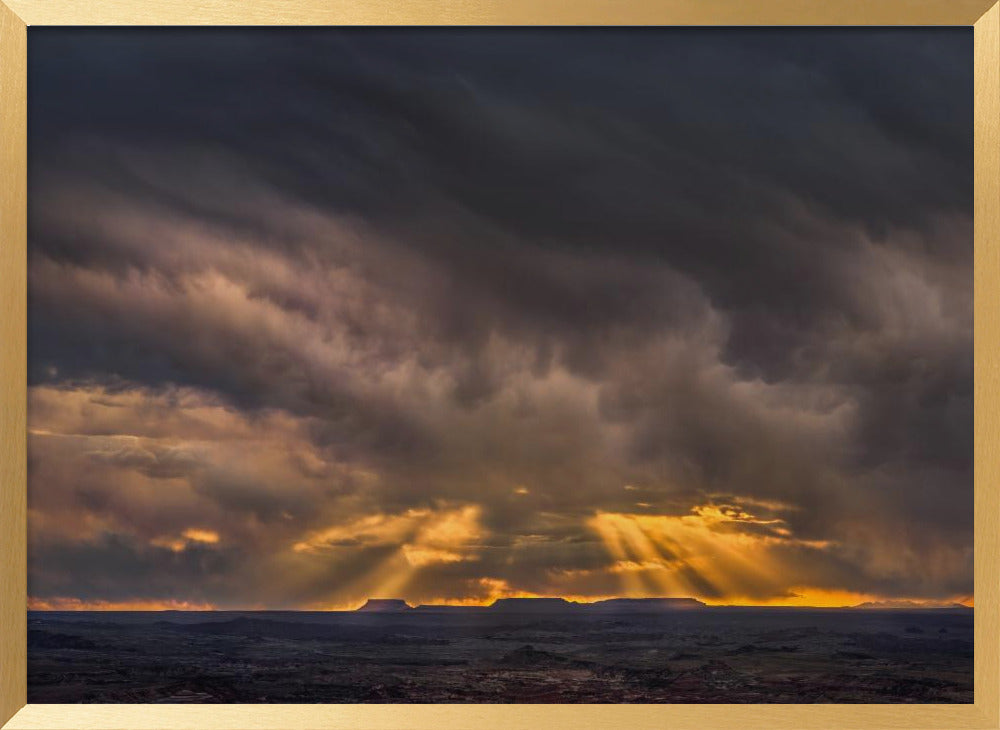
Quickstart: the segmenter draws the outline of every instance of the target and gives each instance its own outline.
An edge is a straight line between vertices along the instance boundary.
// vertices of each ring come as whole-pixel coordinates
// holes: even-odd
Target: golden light
[[[215,544],[219,542],[219,534],[211,530],[196,528],[188,528],[181,535],[189,541],[211,544]]]
[[[632,597],[653,596],[698,597],[714,603],[736,603],[749,592],[780,594],[782,605],[805,605],[807,599],[831,601],[835,598],[800,589],[794,592],[784,582],[786,566],[777,547],[791,545],[821,550],[830,546],[826,542],[796,540],[780,518],[761,519],[738,506],[710,504],[696,506],[687,515],[656,515],[600,512],[588,521],[588,525],[598,535],[614,562],[608,570],[618,576],[622,595]]]
[[[168,549],[174,552],[181,552],[188,548],[192,543],[211,544],[217,544],[220,540],[219,534],[212,530],[191,527],[184,530],[179,537],[175,536],[160,536],[150,540],[150,544],[154,546]]]
[[[458,507],[413,509],[397,514],[383,514],[369,515],[313,533],[293,545],[292,550],[297,553],[320,554],[343,547],[390,547],[395,548],[371,570],[348,585],[338,589],[346,593],[357,592],[370,596],[397,597],[403,592],[418,570],[432,565],[478,559],[476,547],[485,533],[480,523],[481,508],[475,504]]]

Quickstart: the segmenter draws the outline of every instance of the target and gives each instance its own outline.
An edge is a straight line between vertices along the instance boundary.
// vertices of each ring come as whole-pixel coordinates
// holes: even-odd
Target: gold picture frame
[[[0,726],[15,730],[71,728],[141,728],[161,730],[208,728],[363,728],[370,730],[434,728],[705,728],[1000,728],[1000,395],[1000,116],[1000,4],[995,0],[591,0],[536,2],[529,0],[155,0],[0,0],[0,331],[0,607]],[[974,27],[975,81],[975,441],[975,703],[968,705],[125,705],[26,705],[26,311],[27,27],[40,25],[683,25],[716,26],[763,25],[945,25]]]

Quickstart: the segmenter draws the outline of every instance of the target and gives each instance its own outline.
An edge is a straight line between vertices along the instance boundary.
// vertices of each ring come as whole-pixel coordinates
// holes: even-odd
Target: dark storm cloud
[[[652,591],[657,559],[706,596],[768,598],[796,586],[892,595],[941,596],[971,591],[972,462],[972,63],[968,30],[44,30],[32,30],[30,46],[30,369],[34,465],[57,457],[79,468],[36,467],[32,477],[35,531],[46,540],[76,528],[43,495],[72,494],[89,516],[76,537],[156,572],[158,551],[234,550],[225,571],[237,575],[252,560],[302,578],[244,601],[345,603],[380,585],[426,599],[526,592],[605,595],[631,570]],[[735,569],[709,579],[695,554],[679,561],[664,546],[678,534],[696,541],[724,525],[754,539],[791,582],[740,580]],[[782,533],[746,520],[684,519],[722,494],[756,514],[776,504]],[[335,559],[320,537],[364,524],[382,536],[350,560]],[[634,523],[660,537],[657,556],[612,556],[617,529],[627,538]],[[31,563],[57,573],[64,562],[54,542]],[[589,523],[599,513],[661,516],[649,521]],[[134,573],[122,569],[117,597],[140,597]],[[218,532],[218,545],[184,541],[185,529]],[[223,584],[193,599],[227,602]],[[392,583],[403,564],[415,573]]]
[[[208,547],[196,546],[176,552],[164,547],[148,546],[114,535],[106,535],[88,544],[60,544],[56,542],[33,546],[34,559],[40,567],[33,574],[33,589],[38,596],[73,596],[85,600],[123,601],[135,598],[137,594],[148,596],[182,596],[192,602],[217,601],[220,588],[236,594],[242,589],[236,580],[220,586],[219,576],[233,575],[243,562],[238,555]],[[46,566],[58,566],[58,570],[49,570]],[[79,580],[80,575],[87,576],[86,582]],[[102,566],[98,572],[93,566]]]

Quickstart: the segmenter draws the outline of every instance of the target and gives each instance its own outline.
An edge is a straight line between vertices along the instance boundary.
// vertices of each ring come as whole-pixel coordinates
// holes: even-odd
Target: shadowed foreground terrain
[[[626,607],[585,610],[517,606],[489,609],[383,610],[377,605],[363,612],[28,612],[28,702],[203,702],[644,702],[823,703],[969,702],[973,700],[973,610],[888,610],[745,608],[641,611]]]

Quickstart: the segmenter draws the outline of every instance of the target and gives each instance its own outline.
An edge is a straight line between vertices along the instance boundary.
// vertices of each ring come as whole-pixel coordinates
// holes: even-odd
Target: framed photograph
[[[1000,274],[1000,5],[988,0],[859,3],[583,2],[571,5],[491,2],[374,4],[0,0],[0,726],[7,728],[707,728],[1000,728],[997,399]]]

